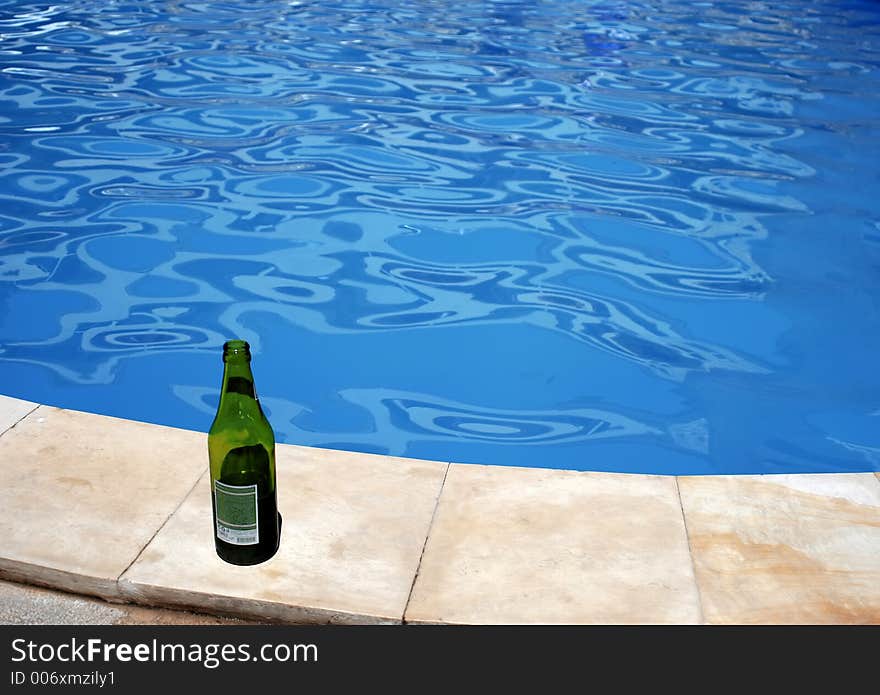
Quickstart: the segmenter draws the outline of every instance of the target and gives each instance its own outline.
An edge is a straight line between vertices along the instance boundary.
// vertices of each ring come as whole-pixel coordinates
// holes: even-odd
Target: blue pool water
[[[205,431],[218,398],[221,344],[233,336],[251,341],[258,390],[280,441],[451,461],[658,473],[861,471],[880,469],[880,8],[877,2],[727,2],[538,0],[485,2],[159,1],[0,2],[0,392],[50,404]]]

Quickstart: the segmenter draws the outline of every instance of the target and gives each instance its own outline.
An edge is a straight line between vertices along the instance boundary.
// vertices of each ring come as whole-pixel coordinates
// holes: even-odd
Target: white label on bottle
[[[257,485],[236,486],[214,481],[215,495],[216,533],[219,539],[230,544],[241,545],[254,545],[259,543]]]

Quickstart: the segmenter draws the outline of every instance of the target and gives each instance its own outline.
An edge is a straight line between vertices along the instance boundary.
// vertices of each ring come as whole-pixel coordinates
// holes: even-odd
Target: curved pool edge
[[[437,462],[277,444],[279,506],[285,522],[281,551],[267,563],[251,568],[226,565],[213,554],[205,433],[56,408],[0,395],[0,523],[9,530],[0,547],[0,577],[119,601],[196,610],[256,620],[305,623],[880,623],[880,473],[677,476],[592,472]]]

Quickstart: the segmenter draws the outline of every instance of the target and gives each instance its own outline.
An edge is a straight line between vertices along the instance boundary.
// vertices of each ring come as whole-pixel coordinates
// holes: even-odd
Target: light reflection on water
[[[222,341],[237,336],[252,342],[259,391],[280,441],[455,461],[668,473],[867,470],[880,468],[877,271],[880,266],[880,184],[876,175],[880,105],[880,8],[871,3],[712,3],[575,1],[448,3],[117,2],[44,4],[0,1],[0,368],[6,394],[74,408],[205,430],[216,403]]]

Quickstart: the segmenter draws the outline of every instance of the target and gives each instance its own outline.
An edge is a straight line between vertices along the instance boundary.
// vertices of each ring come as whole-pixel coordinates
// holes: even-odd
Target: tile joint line
[[[693,551],[690,534],[684,509],[679,483],[679,476],[673,476],[681,514],[688,546],[688,554],[692,569],[696,589],[699,613],[702,624],[706,624],[706,621],[703,606],[701,591],[694,559]]]
[[[137,561],[158,534],[180,508],[196,487],[207,471],[207,467],[204,468],[196,478],[193,484],[181,498],[179,502],[140,549],[132,560],[118,576],[116,579],[117,588],[125,573],[137,562]]]
[[[419,573],[426,548],[434,523],[439,506],[440,500],[444,489],[447,476],[452,464],[448,461],[446,467],[441,483],[426,533],[425,540],[419,558],[401,618],[401,623],[406,625],[406,616],[408,609]]]
[[[28,411],[14,422],[8,427],[0,431],[0,436],[1,436],[10,431],[36,411],[44,405],[36,402],[33,408]]]

